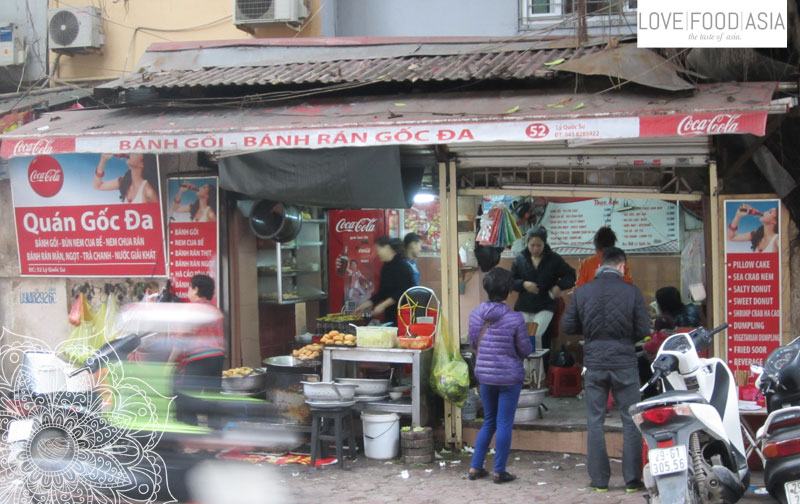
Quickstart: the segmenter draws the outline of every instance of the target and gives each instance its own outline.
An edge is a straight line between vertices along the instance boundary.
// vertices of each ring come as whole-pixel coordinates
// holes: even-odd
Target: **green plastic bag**
[[[469,371],[466,363],[461,356],[459,341],[450,334],[444,317],[440,313],[437,332],[434,343],[433,365],[430,380],[430,384],[435,393],[457,406],[462,407],[467,398],[469,389]]]

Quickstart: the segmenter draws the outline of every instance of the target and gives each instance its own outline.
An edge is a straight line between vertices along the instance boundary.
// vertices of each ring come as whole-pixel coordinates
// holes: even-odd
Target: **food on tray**
[[[326,322],[352,322],[359,321],[363,318],[359,315],[348,314],[342,313],[332,313],[319,318],[318,317],[317,321]]]
[[[345,345],[356,346],[356,336],[352,334],[341,333],[340,331],[333,330],[323,335],[320,341],[323,344],[332,344]]]
[[[315,359],[319,357],[322,351],[323,345],[319,344],[310,344],[292,352],[293,356],[301,360],[306,360]]]
[[[246,367],[242,367],[232,368],[228,370],[224,370],[222,373],[222,377],[241,377],[246,376],[253,372],[253,368],[244,366]],[[260,373],[260,371],[256,370],[255,373]]]

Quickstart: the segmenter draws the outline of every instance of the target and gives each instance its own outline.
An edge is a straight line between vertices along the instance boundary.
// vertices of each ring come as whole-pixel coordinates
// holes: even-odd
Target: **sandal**
[[[472,481],[488,476],[488,472],[484,469],[483,468],[475,472],[470,471],[468,474],[468,478],[471,482]]]
[[[517,477],[515,475],[505,471],[493,477],[493,483],[497,484],[514,481]]]

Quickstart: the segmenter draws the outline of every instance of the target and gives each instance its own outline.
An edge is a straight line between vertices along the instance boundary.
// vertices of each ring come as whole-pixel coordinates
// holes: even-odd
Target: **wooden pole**
[[[725,321],[725,305],[726,301],[724,275],[724,251],[722,247],[723,236],[721,232],[722,227],[720,207],[721,203],[718,192],[719,192],[716,161],[712,161],[709,166],[709,188],[711,239],[710,237],[712,280],[712,295],[710,301],[712,305],[712,322],[708,326],[715,327]],[[714,342],[714,356],[727,361],[727,332],[725,338],[717,337]]]

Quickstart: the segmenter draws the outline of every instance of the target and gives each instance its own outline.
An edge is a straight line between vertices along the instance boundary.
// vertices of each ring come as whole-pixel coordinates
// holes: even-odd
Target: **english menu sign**
[[[780,345],[782,329],[781,304],[781,252],[779,228],[780,200],[737,200],[725,200],[725,264],[727,332],[728,364],[734,370],[748,370],[751,363],[762,364],[769,353]]]
[[[166,275],[164,242],[157,157],[153,155],[61,154],[14,158],[10,162],[10,174],[21,276],[149,277]]]

